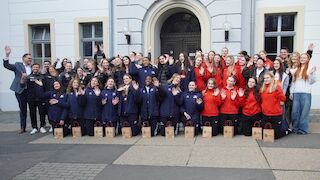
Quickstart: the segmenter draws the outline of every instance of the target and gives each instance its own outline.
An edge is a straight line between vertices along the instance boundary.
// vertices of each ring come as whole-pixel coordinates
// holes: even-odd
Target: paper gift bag
[[[94,125],[94,137],[103,137],[103,128],[102,124],[98,121],[96,121]]]
[[[206,121],[204,124],[202,131],[202,137],[205,138],[211,138],[212,136],[212,127],[209,121]]]
[[[131,138],[132,136],[132,130],[128,121],[124,121],[121,129],[123,139],[124,138]]]
[[[255,121],[252,128],[252,138],[255,140],[262,140],[262,130],[261,123],[259,121]]]
[[[272,124],[270,123],[266,123],[263,130],[263,141],[266,142],[271,142],[273,143],[275,139],[274,130],[273,128],[272,130]]]
[[[185,131],[185,138],[194,138],[195,132],[195,127],[193,125],[192,121],[188,121],[186,122]]]
[[[109,138],[114,138],[115,136],[115,127],[113,127],[113,125],[111,121],[108,121],[105,128],[106,137]]]
[[[72,136],[75,138],[81,137],[82,136],[81,127],[78,121],[74,121],[72,127]]]
[[[62,126],[58,123],[57,123],[55,128],[54,129],[54,137],[57,139],[63,139],[64,137],[64,133],[63,126]]]
[[[165,135],[167,139],[173,139],[174,137],[174,127],[172,126],[172,122],[171,121],[167,121],[165,129]]]
[[[233,138],[234,134],[234,128],[233,124],[231,120],[226,120],[223,128],[223,134],[224,138]]]
[[[150,125],[148,121],[144,121],[146,122],[143,122],[142,133],[142,137],[145,138],[151,138],[151,129]]]

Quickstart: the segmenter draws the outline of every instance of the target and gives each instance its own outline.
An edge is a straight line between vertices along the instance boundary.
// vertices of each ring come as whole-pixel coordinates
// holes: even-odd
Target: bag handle
[[[122,124],[123,127],[130,127],[130,123],[128,121],[124,121]]]
[[[96,121],[94,125],[94,127],[101,127],[101,122],[100,121]]]
[[[149,121],[144,121],[143,123],[143,127],[149,127],[150,125]]]
[[[188,121],[187,121],[185,126],[190,126],[188,127],[193,126],[193,124],[191,120],[190,120]]]
[[[55,128],[62,128],[64,126],[59,124],[61,123],[57,123],[55,126]]]
[[[233,126],[232,120],[226,120],[224,123],[225,126]]]
[[[80,125],[81,124],[77,121],[73,121],[73,127],[79,127]]]
[[[172,126],[172,122],[171,121],[167,121],[166,123],[166,127]]]
[[[107,127],[113,127],[113,123],[110,121],[109,120],[106,124]]]
[[[204,124],[204,126],[211,126],[211,123],[208,121],[207,120]]]
[[[253,125],[253,127],[261,127],[261,125],[260,121],[255,121]]]
[[[264,129],[272,129],[272,124],[269,122],[264,125]]]

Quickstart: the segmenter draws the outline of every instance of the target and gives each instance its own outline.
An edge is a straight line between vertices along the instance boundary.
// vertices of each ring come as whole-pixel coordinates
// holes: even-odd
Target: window
[[[280,53],[280,49],[283,47],[287,47],[288,48],[290,53],[293,52],[295,35],[296,35],[295,28],[295,18],[296,14],[289,13],[287,14],[265,14],[265,22],[264,39],[265,45],[264,43],[264,48],[267,52],[269,58],[273,59]]]
[[[50,32],[50,28],[49,24],[45,25],[33,25],[31,26],[32,34],[31,33],[32,40],[31,38],[32,49],[33,59],[34,63],[39,63],[41,66],[44,60],[51,60],[51,49]]]
[[[81,26],[80,31],[80,37],[81,41],[80,46],[80,52],[82,57],[85,58],[93,58],[94,54],[95,46],[98,45],[103,44],[103,35],[102,22],[98,22],[94,23],[81,23],[80,26]]]

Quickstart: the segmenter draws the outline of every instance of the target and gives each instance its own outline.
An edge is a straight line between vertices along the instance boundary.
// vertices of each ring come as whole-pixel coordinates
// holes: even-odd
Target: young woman
[[[88,84],[90,80],[84,71],[80,66],[78,69],[77,67],[77,73],[76,78],[79,79],[80,85],[82,88],[86,87]]]
[[[79,103],[79,92],[81,87],[80,80],[76,78],[73,78],[70,82],[67,89],[67,98],[68,110],[68,114],[69,124],[73,125],[76,121],[77,122],[80,124],[82,136],[86,134],[85,123],[83,119],[83,110]]]
[[[223,86],[222,82],[223,70],[221,64],[221,56],[218,54],[214,54],[214,52],[210,50],[209,55],[212,56],[213,60],[212,64],[204,64],[205,70],[205,79],[214,78],[219,88],[222,88]]]
[[[206,68],[202,67],[202,57],[197,57],[195,61],[194,71],[195,73],[195,81],[198,89],[201,93],[206,87],[206,80],[207,82],[205,75],[205,69]]]
[[[111,77],[113,76],[109,61],[106,59],[102,59],[100,62],[99,67],[98,65],[99,70],[95,73],[95,76],[98,77],[99,80],[101,84],[105,85],[107,80]]]
[[[264,77],[263,79],[264,75],[264,74],[266,71],[263,64],[264,64],[264,63],[263,59],[259,58],[258,58],[256,63],[256,67],[254,68],[252,68],[251,73],[250,72],[251,76],[251,77],[255,78],[257,82],[258,87],[262,87],[261,86],[263,83]]]
[[[132,75],[137,76],[138,80],[138,83],[142,85],[143,84],[145,83],[145,80],[147,76],[155,77],[156,75],[156,68],[151,65],[150,60],[148,57],[144,57],[142,60],[142,67],[139,67],[139,69],[135,63],[130,63],[129,68],[129,74]]]
[[[238,68],[239,68],[241,73],[238,76],[239,80],[238,78],[238,87],[243,89],[247,88],[246,87],[247,82],[243,74],[245,70],[245,69],[247,66],[247,58],[246,60],[245,56],[241,56],[239,59],[238,64],[239,64]]]
[[[44,96],[49,102],[48,113],[48,118],[51,125],[49,132],[53,132],[53,129],[59,125],[63,127],[64,127],[64,132],[66,135],[67,131],[67,123],[65,123],[65,121],[67,117],[67,107],[68,109],[67,101],[67,97],[63,90],[62,86],[59,81],[54,81],[53,86],[53,90],[45,93]]]
[[[292,118],[293,132],[300,134],[305,134],[309,133],[309,115],[311,104],[311,92],[312,84],[316,82],[315,77],[316,67],[309,68],[310,56],[304,52],[300,57],[298,64],[297,69],[293,75],[293,79],[290,90],[290,98],[293,99],[292,114]]]
[[[101,120],[101,100],[100,93],[101,93],[99,81],[97,77],[93,77],[90,81],[90,82],[88,86],[84,91],[80,88],[79,95],[79,100],[80,104],[83,108],[83,117],[85,121],[85,123],[87,135],[92,136],[94,135],[94,123]]]
[[[263,59],[264,63],[264,65],[265,69],[269,70],[269,69],[273,68],[273,63],[267,56],[267,52],[263,50],[262,49],[259,53],[260,57]]]
[[[174,68],[172,68],[172,65],[169,65],[169,59],[173,59],[173,57],[168,55],[160,55],[158,58],[158,69],[156,74],[156,78],[161,82],[159,83],[166,84],[169,79],[171,78],[174,73]]]
[[[172,122],[172,126],[176,129],[176,125],[180,118],[180,110],[179,103],[181,94],[180,83],[181,79],[179,74],[175,73],[176,74],[173,74],[172,78],[168,80],[168,84],[162,84],[159,86],[159,90],[161,99],[160,112],[160,121],[161,119],[160,128],[160,133],[163,137],[165,134],[165,125],[166,127],[168,121]],[[177,130],[176,133],[177,135]]]
[[[180,86],[182,91],[187,91],[188,89],[188,85],[190,81],[195,81],[195,77],[194,68],[191,66],[189,60],[188,62],[188,58],[184,53],[180,53],[179,56],[179,60],[175,65],[176,70],[175,72],[179,73],[181,78],[181,86]]]
[[[235,65],[235,61],[233,56],[227,56],[225,60],[226,66],[226,67],[223,71],[223,79],[222,84],[224,88],[227,86],[227,81],[230,76],[234,76],[235,79],[237,84],[233,84],[238,86],[238,80],[241,78],[238,76],[242,75],[240,70],[239,66],[237,66]]]
[[[104,88],[101,93],[102,105],[102,120],[104,125],[108,125],[110,122],[114,128],[115,127],[117,133],[118,128],[119,118],[118,114],[120,95],[116,88],[115,84],[115,80],[112,78],[108,78]]]
[[[257,87],[257,82],[255,78],[249,78],[247,85],[247,86],[244,92],[240,90],[239,90],[238,94],[241,98],[242,114],[241,118],[242,128],[243,134],[246,136],[251,136],[252,132],[252,128],[253,124],[257,121],[259,121],[261,125],[261,114],[260,97],[259,90]]]
[[[225,127],[225,121],[227,120],[231,120],[234,127],[234,134],[238,133],[239,124],[238,119],[238,113],[240,105],[239,98],[237,92],[238,88],[235,86],[236,82],[236,78],[234,76],[230,76],[227,80],[227,85],[222,89],[220,93],[222,102],[220,107],[220,111],[221,125]],[[228,65],[228,59],[226,62],[227,62]]]
[[[273,73],[269,71],[267,71],[264,75],[264,80],[263,84],[260,89],[261,107],[263,115],[263,120],[264,124],[267,123],[271,123],[272,127],[275,131],[275,139],[282,137],[288,133],[288,131],[284,131],[282,128],[282,111],[281,102],[285,102],[286,98],[281,88],[275,81]]]
[[[159,112],[160,104],[159,91],[157,87],[158,85],[159,87],[159,81],[156,79],[153,80],[151,76],[146,76],[144,85],[139,88],[139,95],[140,111],[140,115],[142,122],[143,126],[146,122],[150,125],[151,129],[151,135],[154,136],[155,134],[157,122],[159,121]]]
[[[56,69],[52,66],[49,66],[48,73],[48,74],[43,75],[45,76],[44,79],[44,86],[45,92],[51,91],[54,90],[53,85],[56,80],[57,82],[58,77],[58,73]]]
[[[132,80],[132,78],[129,74],[125,74],[123,77],[123,81],[124,83],[122,87],[118,88],[119,93],[121,94],[120,99],[119,106],[120,106],[119,110],[120,120],[120,126],[123,127],[124,123],[125,122],[129,123],[130,126],[132,131],[132,136],[137,136],[140,132],[140,128],[138,124],[138,108],[137,103],[138,99],[138,90],[139,86],[136,82]]]
[[[197,89],[196,85],[194,81],[190,81],[188,86],[188,90],[187,92],[183,92],[181,96],[181,105],[180,110],[183,115],[183,122],[185,126],[188,121],[191,121],[193,126],[195,127],[195,135],[196,135],[201,131],[200,122],[200,115],[203,109],[203,98],[201,94],[201,93],[198,92]]]
[[[93,59],[90,59],[87,64],[88,71],[87,69],[86,74],[87,78],[91,80],[94,76],[96,72],[96,66],[97,68],[96,63]]]

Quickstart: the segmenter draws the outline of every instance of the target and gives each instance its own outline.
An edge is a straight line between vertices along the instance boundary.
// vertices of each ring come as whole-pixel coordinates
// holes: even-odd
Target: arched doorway
[[[201,48],[201,29],[199,21],[195,15],[190,13],[180,12],[181,13],[176,13],[168,17],[163,24],[161,30],[160,34],[161,46],[161,54],[168,53],[173,50],[175,59],[177,59],[180,52],[184,52],[192,58],[195,54],[195,50]]]
[[[165,21],[172,15],[178,13],[182,13],[182,12],[191,14],[195,16],[199,21],[201,29],[201,47],[204,52],[209,51],[211,46],[211,19],[209,14],[206,8],[200,1],[180,0],[174,0],[176,1],[168,0],[162,0],[160,1],[155,1],[145,15],[143,19],[143,52],[145,53],[149,51],[149,47],[151,47],[152,60],[156,60],[156,59],[161,53],[161,41],[160,39],[161,29]]]

